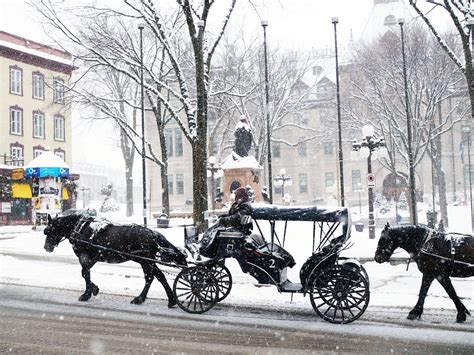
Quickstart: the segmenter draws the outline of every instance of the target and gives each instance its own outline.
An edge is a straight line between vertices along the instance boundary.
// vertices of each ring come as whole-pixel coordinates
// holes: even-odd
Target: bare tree
[[[354,70],[348,90],[354,104],[346,110],[359,125],[369,123],[375,125],[379,135],[383,136],[389,147],[389,158],[381,163],[388,169],[399,176],[405,174],[397,169],[401,161],[396,162],[396,155],[400,156],[407,171],[409,166],[408,153],[408,139],[406,131],[405,96],[402,72],[402,59],[398,51],[400,40],[397,33],[387,32],[380,40],[370,45],[361,45],[357,50]],[[453,119],[451,110],[445,117],[439,117],[437,113],[442,102],[453,96],[459,95],[462,90],[460,86],[462,76],[459,70],[439,47],[432,37],[419,26],[411,26],[408,31],[406,39],[409,107],[413,128],[412,147],[415,167],[421,162],[425,154],[429,153],[437,169],[438,174],[444,176],[436,146],[429,143],[435,141],[451,129],[454,123],[459,121],[459,118]],[[447,222],[445,178],[441,178],[443,186],[440,191],[440,200],[443,221]]]
[[[180,26],[170,27],[166,16],[156,8],[151,0],[124,0],[125,8],[112,9],[108,8],[100,8],[94,5],[77,7],[68,11],[66,22],[64,13],[60,14],[57,7],[49,0],[41,0],[35,6],[43,16],[73,44],[83,49],[82,60],[110,67],[128,76],[138,84],[140,80],[140,56],[131,31],[122,31],[122,40],[118,41],[114,35],[123,23],[132,24],[136,19],[146,22],[146,30],[151,32],[155,41],[163,47],[174,78],[174,82],[161,81],[160,76],[156,74],[156,66],[159,61],[158,57],[148,58],[144,65],[144,70],[149,79],[145,84],[146,90],[156,97],[183,131],[184,135],[191,145],[193,156],[193,215],[195,223],[200,227],[205,228],[204,212],[207,208],[207,180],[206,176],[207,144],[207,112],[209,91],[209,81],[213,56],[227,26],[237,0],[229,0],[229,7],[221,26],[214,35],[206,30],[210,12],[215,0],[204,0],[198,4],[192,3],[188,0],[176,0],[177,4],[176,12],[180,12],[183,16],[192,55],[192,63],[182,63],[180,56],[180,48],[176,48],[174,38],[182,32]],[[81,28],[75,28],[75,21],[71,21],[70,16],[76,16],[88,25]],[[111,18],[118,18],[124,21],[111,23]],[[170,95],[165,95],[159,88]]]
[[[474,30],[474,24],[470,24],[474,19],[474,11],[471,0],[425,0],[424,2],[432,4],[443,9],[448,13],[457,32],[461,40],[462,45],[463,61],[458,54],[459,52],[448,43],[439,32],[431,21],[429,15],[432,9],[424,13],[418,5],[418,0],[410,0],[411,5],[426,24],[435,37],[438,43],[461,71],[464,75],[466,80],[470,98],[471,108],[471,119],[474,119],[474,82],[473,59],[469,41],[470,31],[470,25],[473,32]]]

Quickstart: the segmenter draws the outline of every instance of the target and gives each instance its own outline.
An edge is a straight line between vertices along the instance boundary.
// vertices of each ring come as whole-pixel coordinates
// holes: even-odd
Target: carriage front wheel
[[[343,324],[349,323],[359,318],[365,311],[369,303],[370,297],[370,293],[368,281],[360,270],[356,266],[350,265],[332,265],[319,272],[310,284],[310,299],[313,307],[317,314],[325,320],[332,323]]]
[[[189,313],[203,313],[212,308],[217,301],[219,289],[218,283],[212,270],[205,267],[190,267],[182,270],[177,276],[174,282],[173,289],[176,298],[177,304],[180,308]]]
[[[218,285],[218,289],[217,302],[224,300],[229,294],[231,290],[232,286],[232,277],[230,272],[226,266],[217,264],[216,266],[212,268],[213,274],[216,280]]]

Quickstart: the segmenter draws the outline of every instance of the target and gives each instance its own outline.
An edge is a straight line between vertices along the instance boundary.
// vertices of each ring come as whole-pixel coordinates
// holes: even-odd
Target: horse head
[[[374,259],[377,263],[381,263],[385,262],[389,260],[394,251],[394,250],[398,248],[397,238],[390,232],[393,231],[388,222],[387,222],[384,228],[381,233]]]
[[[47,252],[52,252],[54,249],[63,239],[68,237],[73,228],[72,222],[70,216],[57,216],[53,218],[48,214],[48,223],[46,228],[44,229],[44,233],[46,236],[44,248]]]

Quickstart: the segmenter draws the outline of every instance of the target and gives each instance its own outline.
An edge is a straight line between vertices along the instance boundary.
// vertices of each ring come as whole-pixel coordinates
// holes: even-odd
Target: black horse
[[[418,300],[414,308],[409,312],[408,319],[413,320],[421,317],[425,298],[432,281],[436,278],[453,301],[457,309],[457,322],[464,322],[470,313],[459,299],[449,277],[469,277],[474,276],[474,236],[459,234],[446,234],[435,231],[423,226],[404,226],[391,228],[388,222],[381,234],[375,255],[375,262],[382,263],[388,261],[395,250],[400,247],[408,252],[410,256],[416,263],[423,276]]]
[[[154,277],[160,281],[164,288],[168,297],[168,307],[173,307],[176,303],[174,295],[162,271],[157,267],[155,261],[158,257],[162,262],[169,262],[181,266],[186,266],[186,256],[174,246],[161,234],[141,226],[133,224],[129,225],[115,225],[105,220],[99,220],[86,215],[79,210],[65,213],[65,215],[52,218],[48,215],[48,224],[44,231],[46,238],[44,247],[47,252],[52,252],[57,245],[64,239],[68,239],[82,267],[82,275],[86,284],[85,292],[80,296],[79,301],[88,301],[92,295],[98,295],[99,289],[90,279],[90,270],[96,262],[119,263],[130,261],[134,261],[140,264],[143,270],[145,278],[145,286],[140,295],[134,298],[130,303],[139,304],[144,302]]]

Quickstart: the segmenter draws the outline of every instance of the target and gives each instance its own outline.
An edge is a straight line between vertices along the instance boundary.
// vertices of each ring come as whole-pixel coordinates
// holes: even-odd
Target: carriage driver
[[[226,216],[221,216],[217,224],[222,226],[229,227],[236,227],[246,234],[250,234],[250,232],[253,228],[251,220],[251,206],[249,202],[249,197],[247,191],[245,187],[240,187],[234,191],[235,200]]]

